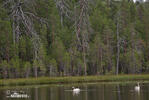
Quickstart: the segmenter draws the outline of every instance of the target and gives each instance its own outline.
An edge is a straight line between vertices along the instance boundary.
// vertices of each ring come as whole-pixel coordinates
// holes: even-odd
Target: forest
[[[133,0],[63,0],[0,0],[0,79],[11,78],[23,78],[36,77],[47,76],[51,77],[56,76],[79,76],[94,75],[135,74],[144,74],[149,73],[149,2],[138,2],[134,3]]]

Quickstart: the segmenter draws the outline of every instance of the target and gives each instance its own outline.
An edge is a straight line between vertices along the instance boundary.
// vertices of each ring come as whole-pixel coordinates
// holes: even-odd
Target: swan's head
[[[72,87],[73,90],[75,87]]]

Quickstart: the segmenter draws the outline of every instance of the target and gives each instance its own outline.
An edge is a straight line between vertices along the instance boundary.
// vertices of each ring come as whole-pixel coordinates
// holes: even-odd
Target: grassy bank
[[[36,78],[20,79],[6,79],[0,80],[0,86],[9,86],[24,85],[32,85],[47,84],[53,84],[68,83],[76,83],[91,82],[114,82],[112,81],[119,82],[130,81],[134,81],[139,80],[137,81],[145,80],[143,81],[148,80],[149,82],[149,75],[117,75],[119,76],[113,75],[107,75],[103,76],[88,76],[72,77],[44,77]]]

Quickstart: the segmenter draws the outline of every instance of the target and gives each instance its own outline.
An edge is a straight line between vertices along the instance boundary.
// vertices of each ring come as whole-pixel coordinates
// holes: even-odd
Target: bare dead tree
[[[57,8],[58,8],[59,14],[61,18],[61,24],[63,27],[63,23],[64,17],[65,17],[71,20],[72,20],[71,15],[72,17],[72,11],[70,7],[70,1],[72,0],[67,1],[69,0],[54,0],[55,3]]]
[[[116,60],[116,75],[120,74],[119,73],[119,67],[120,55],[120,51],[121,45],[123,41],[124,40],[120,37],[120,33],[122,29],[122,24],[123,22],[122,17],[122,13],[121,8],[119,11],[118,9],[116,16],[115,15],[116,21],[116,33],[117,43],[117,47],[116,45],[117,49]]]
[[[14,44],[19,41],[21,35],[24,34],[28,35],[31,39],[33,46],[34,56],[34,60],[39,60],[39,49],[41,44],[39,35],[37,33],[34,27],[34,23],[33,22],[35,19],[40,22],[42,23],[46,23],[45,22],[42,18],[37,17],[36,15],[31,12],[27,11],[26,11],[22,8],[29,6],[27,5],[31,3],[35,3],[34,0],[23,0],[25,1],[17,0],[7,0],[3,2],[4,6],[4,7],[10,11],[10,17],[12,21],[13,37]],[[37,66],[34,66],[35,77],[36,76],[37,78]]]
[[[116,73],[118,76],[119,70],[119,62],[120,48],[120,40],[119,31],[120,33],[119,29],[120,23],[119,25],[120,20],[119,15],[120,17],[120,11],[118,11],[117,18],[116,27],[117,41],[117,54],[116,67]]]
[[[89,17],[88,8],[89,4],[88,6],[89,1],[87,0],[81,0],[78,2],[79,6],[78,11],[80,12],[76,12],[75,15],[77,16],[78,13],[79,17],[76,17],[75,20],[76,34],[78,42],[77,46],[78,45],[80,45],[81,51],[82,53],[83,51],[83,55],[84,69],[85,75],[87,75],[87,63],[86,65],[87,61],[86,58],[88,47],[89,49],[88,41],[89,43],[89,39],[88,36],[89,38],[90,28]],[[76,7],[75,9],[77,9]]]
[[[74,3],[72,9],[71,6],[72,2],[71,1],[73,0],[54,0],[56,4],[57,9],[58,8],[61,19],[61,24],[63,27],[63,21],[64,17],[65,17],[74,23],[73,25],[77,40],[76,45],[76,46],[81,53],[82,51],[83,56],[84,68],[85,68],[84,73],[85,71],[85,75],[87,75],[87,68],[86,61],[87,63],[86,57],[87,51],[89,47],[88,43],[89,41],[88,35],[89,35],[91,29],[90,27],[89,18],[89,14],[88,10],[89,2],[92,2],[92,0],[81,0],[77,1]]]

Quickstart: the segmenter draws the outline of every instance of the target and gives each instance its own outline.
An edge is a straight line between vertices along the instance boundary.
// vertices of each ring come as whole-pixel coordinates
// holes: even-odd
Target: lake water
[[[141,87],[139,92],[134,90],[134,87],[138,84],[135,82],[126,83],[92,83],[74,84],[69,84],[61,85],[63,84],[53,85],[49,85],[33,86],[15,87],[1,87],[0,90],[0,100],[149,100],[149,84],[148,82],[146,83],[141,82],[140,84],[140,88]],[[73,93],[72,88],[73,87],[71,86],[78,87],[81,89],[80,93]],[[11,95],[15,93],[18,93],[22,95],[23,94],[28,95],[28,97],[14,97]]]

